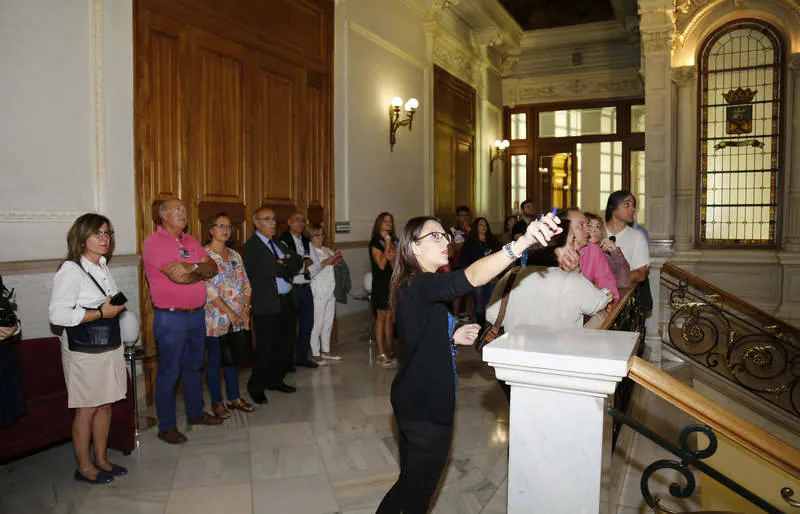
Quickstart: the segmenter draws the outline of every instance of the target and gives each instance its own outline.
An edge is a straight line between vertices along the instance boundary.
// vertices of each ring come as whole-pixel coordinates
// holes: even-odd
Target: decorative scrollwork
[[[693,494],[696,487],[696,482],[693,474],[687,466],[675,461],[666,459],[656,461],[652,463],[644,470],[640,483],[640,487],[643,498],[650,508],[658,508],[662,510],[666,510],[661,504],[660,499],[654,497],[651,492],[649,486],[649,482],[652,476],[657,472],[662,470],[671,469],[678,472],[684,478],[686,483],[682,485],[676,482],[671,483],[669,487],[669,491],[672,496],[678,498],[688,498]]]
[[[753,322],[723,303],[720,295],[708,294],[691,290],[686,279],[682,278],[676,283],[662,277],[662,282],[669,290],[670,306],[673,310],[667,330],[669,344],[692,359],[792,414],[800,418],[800,347],[791,335],[778,329],[778,325]]]

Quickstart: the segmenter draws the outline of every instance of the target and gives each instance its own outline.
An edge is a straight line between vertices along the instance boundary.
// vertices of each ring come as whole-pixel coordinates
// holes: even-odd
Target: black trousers
[[[398,419],[400,465],[401,469],[399,478],[384,498],[375,514],[424,514],[428,512],[434,494],[446,464],[452,438],[453,425],[441,425],[426,421]]]
[[[281,308],[280,313],[254,316],[254,326],[256,338],[256,345],[252,370],[252,375],[248,383],[248,390],[252,392],[263,392],[264,388],[277,386],[283,383],[288,367],[288,363],[295,335],[296,324],[293,298],[291,294],[280,296]]]
[[[298,326],[298,332],[295,350],[294,363],[299,365],[306,362],[309,358],[310,350],[310,338],[314,323],[314,310],[313,295],[309,284],[299,285],[293,285]]]

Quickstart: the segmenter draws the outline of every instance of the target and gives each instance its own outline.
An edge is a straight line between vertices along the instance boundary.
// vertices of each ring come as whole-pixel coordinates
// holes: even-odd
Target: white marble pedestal
[[[575,329],[562,330],[545,327],[532,326],[519,328],[512,333],[506,334],[484,349],[483,359],[495,368],[497,377],[511,386],[508,498],[508,514],[597,514],[600,510],[601,475],[603,448],[604,402],[628,371],[628,362],[638,337],[638,333]]]

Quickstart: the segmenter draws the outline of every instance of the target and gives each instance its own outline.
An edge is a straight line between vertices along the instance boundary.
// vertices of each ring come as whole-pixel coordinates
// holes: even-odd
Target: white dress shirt
[[[307,255],[301,238],[290,233],[294,242],[296,251],[302,257],[312,259],[312,265],[308,267],[308,274],[312,277],[318,273],[321,268],[321,264],[317,252],[313,250],[313,245],[309,241],[309,252]],[[294,277],[293,282],[295,284],[309,284],[312,280],[305,278],[302,268],[301,268],[300,272]]]
[[[642,232],[627,225],[623,230],[616,234],[612,234],[607,231],[609,237],[614,235],[616,240],[615,245],[620,248],[632,271],[649,265],[649,246],[646,238]]]
[[[101,257],[98,266],[82,256],[81,261],[82,268],[75,262],[65,261],[55,275],[49,308],[49,320],[54,325],[64,327],[73,327],[79,325],[85,314],[86,310],[99,307],[104,303],[107,296],[116,294],[118,289],[106,264],[106,259]],[[105,295],[88,276],[87,271],[105,289]]]

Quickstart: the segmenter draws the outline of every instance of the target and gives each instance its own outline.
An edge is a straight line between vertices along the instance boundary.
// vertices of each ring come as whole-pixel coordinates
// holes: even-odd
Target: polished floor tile
[[[345,360],[314,370],[300,368],[285,380],[299,389],[293,394],[266,392],[270,402],[251,413],[236,412],[220,426],[186,426],[181,395],[175,398],[180,428],[189,437],[186,445],[170,446],[157,439],[155,428],[139,433],[135,450],[128,457],[112,451],[109,459],[128,468],[130,473],[103,487],[75,482],[72,476],[75,466],[71,444],[64,444],[0,467],[0,514],[94,514],[98,513],[143,514],[254,514],[258,513],[283,514],[371,514],[398,477],[397,431],[389,397],[396,370],[377,367],[364,339],[342,336],[336,348]],[[452,453],[434,512],[505,512],[505,482],[507,462],[508,408],[492,374],[468,349],[457,356],[460,379]],[[240,388],[245,392],[249,371],[241,371]],[[142,406],[142,414],[154,414],[154,406]]]
[[[172,491],[169,496],[164,514],[252,514],[251,483],[247,483],[198,488],[182,489]]]
[[[315,476],[282,479],[259,482],[253,482],[252,487],[253,503],[252,510],[253,514],[270,514],[274,513],[289,514],[333,514],[339,512],[339,505],[335,498],[327,475],[319,475]]]

